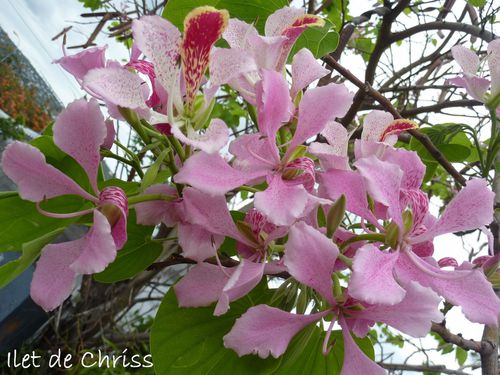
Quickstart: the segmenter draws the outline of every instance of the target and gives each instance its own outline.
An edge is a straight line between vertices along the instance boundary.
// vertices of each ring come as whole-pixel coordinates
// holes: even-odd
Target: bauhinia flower
[[[477,75],[481,63],[479,58],[476,53],[461,45],[457,45],[451,48],[453,57],[463,70],[463,76],[450,79],[449,82],[455,85],[466,88],[468,94],[475,99],[486,104],[490,100],[495,100],[497,107],[500,102],[500,98],[495,99],[500,93],[500,40],[493,40],[488,45],[486,58],[490,72],[490,79],[484,78]],[[491,85],[491,90],[488,96],[487,93]],[[500,108],[496,111],[500,114]]]
[[[73,241],[48,245],[43,248],[31,283],[31,296],[34,301],[47,311],[53,310],[63,302],[71,293],[77,274],[90,274],[103,271],[109,263],[115,259],[117,250],[121,249],[127,240],[127,219],[128,209],[127,198],[122,188],[111,186],[98,190],[97,177],[100,161],[100,148],[107,143],[107,127],[96,100],[88,101],[81,99],[70,104],[58,117],[53,128],[54,144],[79,163],[85,172],[91,185],[92,193],[88,192],[62,172],[46,162],[45,157],[37,148],[25,143],[15,142],[7,146],[2,156],[2,167],[7,176],[17,184],[20,196],[26,200],[36,202],[39,210],[44,215],[56,218],[78,217],[89,214],[93,214],[93,224],[84,237]],[[53,213],[43,210],[40,206],[43,201],[63,195],[78,195],[92,204],[92,208],[72,213]]]
[[[336,319],[341,326],[344,338],[344,361],[341,375],[374,374],[385,374],[385,371],[369,359],[359,348],[350,335],[350,327],[359,337],[367,334],[369,325],[374,321],[385,322],[406,333],[417,336],[423,336],[429,331],[432,321],[438,321],[443,318],[438,309],[440,299],[434,292],[413,282],[408,283],[408,296],[396,306],[361,305],[348,297],[338,302],[333,293],[334,286],[332,280],[336,260],[339,253],[337,246],[320,232],[307,224],[299,221],[290,228],[288,241],[285,247],[284,264],[292,277],[299,282],[312,288],[325,302],[327,309],[307,315],[292,313],[265,305],[259,305],[251,308],[238,319],[232,329],[224,338],[224,345],[236,351],[238,355],[257,354],[263,359],[271,355],[276,358],[284,353],[291,339],[301,330],[307,326],[314,323],[331,314],[330,325],[324,340],[323,349],[325,356],[328,352],[330,333]]]
[[[262,212],[275,225],[289,225],[299,218],[307,214],[314,206],[314,202],[318,202],[318,198],[311,194],[314,184],[314,162],[306,157],[298,157],[293,154],[301,144],[322,130],[330,121],[345,114],[352,100],[352,95],[344,85],[333,84],[308,90],[302,98],[298,107],[297,119],[295,119],[295,108],[290,97],[288,85],[282,74],[264,69],[262,79],[257,85],[257,104],[259,133],[241,136],[231,143],[229,150],[235,157],[231,167],[219,154],[209,154],[201,152],[189,158],[174,179],[178,183],[188,184],[209,194],[223,194],[242,185],[267,180],[268,188],[255,194],[255,208]],[[286,152],[281,153],[277,143],[277,133],[287,122],[293,122],[296,126],[292,139],[288,142]]]

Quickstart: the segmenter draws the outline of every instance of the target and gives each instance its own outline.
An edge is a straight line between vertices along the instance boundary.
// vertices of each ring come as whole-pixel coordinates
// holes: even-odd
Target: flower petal
[[[380,375],[386,375],[386,371],[374,362],[364,354],[355,342],[350,334],[349,329],[344,317],[340,315],[339,322],[341,326],[344,340],[344,357],[342,369],[340,375],[357,375],[361,374]]]
[[[385,151],[383,156],[383,160],[399,166],[403,173],[401,184],[402,189],[419,189],[425,175],[426,168],[417,153],[413,151],[409,151],[404,149],[388,147]]]
[[[360,311],[352,312],[354,317],[385,323],[401,331],[414,337],[425,337],[430,331],[432,322],[441,322],[444,318],[439,309],[441,298],[434,292],[430,289],[422,286],[417,282],[411,281],[405,286],[406,294],[401,302],[393,306],[381,305],[374,305]]]
[[[180,95],[179,88],[179,68],[176,66],[179,58],[180,37],[181,37],[179,30],[168,21],[159,16],[154,15],[152,16],[143,16],[139,19],[133,21],[132,28],[134,40],[134,44],[150,59],[154,66],[156,77],[165,90],[171,95]],[[178,91],[175,92],[174,88]]]
[[[79,247],[79,255],[70,265],[70,269],[79,274],[91,274],[103,271],[109,263],[115,259],[117,247],[111,233],[111,228],[109,223],[105,216],[97,210],[94,210],[94,214],[93,225],[83,239],[77,243]]]
[[[298,332],[307,326],[319,320],[330,311],[308,315],[301,315],[289,313],[276,308],[265,305],[259,305],[250,308],[237,320],[229,333],[223,337],[225,347],[234,350],[240,357],[249,354],[256,354],[261,358],[267,358],[270,354],[276,359],[285,352],[290,341]]]
[[[381,252],[375,245],[369,244],[358,249],[353,261],[353,271],[349,285],[349,294],[355,298],[373,304],[379,304],[394,305],[402,301],[406,292],[395,280],[393,274],[393,270],[397,261],[399,256],[398,252],[390,253]]]
[[[348,110],[352,102],[353,94],[342,84],[336,84],[332,83],[328,85],[307,90],[302,99],[299,105],[299,111],[297,128],[288,150],[287,155],[291,152],[299,145],[316,134],[321,132],[329,122],[334,121],[336,117],[342,117]]]
[[[229,278],[218,266],[207,263],[199,263],[189,270],[187,274],[173,287],[178,301],[179,307],[197,307],[208,306],[218,300],[226,283]],[[230,268],[225,268],[226,273],[230,274],[235,271]]]
[[[257,171],[253,172],[244,172],[231,167],[219,154],[208,154],[204,152],[200,152],[188,158],[182,168],[174,177],[176,183],[188,184],[204,192],[215,195],[221,195],[246,183],[258,177],[262,176],[262,172]]]
[[[226,124],[221,119],[212,119],[209,126],[204,133],[200,134],[193,131],[187,136],[175,125],[171,127],[172,134],[179,140],[184,143],[192,146],[209,154],[218,152],[223,147],[226,145],[229,139],[229,130]]]
[[[242,297],[249,293],[261,280],[263,276],[265,263],[257,263],[244,259],[243,259],[237,267],[224,287],[214,311],[214,316],[219,316],[225,314],[229,309],[229,303]]]
[[[121,188],[114,186],[107,186],[101,192],[99,198],[99,205],[101,208],[102,213],[104,213],[112,227],[111,233],[116,245],[117,250],[121,249],[127,241],[127,228],[128,206],[127,194]],[[110,211],[106,210],[110,207]]]
[[[451,48],[452,56],[461,67],[465,74],[476,75],[480,63],[479,58],[476,53],[465,47],[461,45],[457,45]]]
[[[256,86],[257,90],[257,100],[258,122],[260,133],[267,137],[270,146],[274,151],[276,161],[280,161],[276,144],[276,135],[280,127],[289,120],[294,111],[294,107],[289,94],[288,84],[282,74],[274,71],[266,70],[262,70],[262,80],[258,82]]]
[[[2,168],[5,174],[13,181],[17,184],[19,193],[23,199],[35,202],[40,202],[44,200],[63,195],[77,195],[94,202],[98,199],[85,191],[71,179],[57,169],[46,162],[45,157],[38,149],[28,144],[15,141],[7,146],[3,152],[2,161]]]
[[[328,238],[317,230],[303,222],[295,223],[290,229],[288,240],[285,247],[284,263],[291,275],[298,281],[314,289],[324,297],[331,306],[335,305],[332,289],[333,289],[332,276],[339,251],[336,245]]]
[[[497,38],[489,43],[487,49],[488,55],[487,59],[490,72],[491,80],[491,92],[492,98],[500,93],[500,42]]]
[[[39,305],[47,312],[53,310],[64,302],[64,300],[70,296],[75,283],[76,273],[69,267],[80,254],[80,243],[85,239],[78,239],[78,240],[55,244],[49,244],[43,248],[40,258],[37,263],[33,276],[30,293],[33,301]]]
[[[245,134],[238,137],[230,143],[229,150],[230,153],[235,156],[233,163],[233,167],[243,171],[249,171],[260,172],[264,175],[274,168],[271,162],[274,156],[274,148],[271,147],[264,136],[258,132],[253,134]]]
[[[97,180],[97,175],[100,162],[100,147],[103,143],[107,135],[107,128],[98,103],[95,99],[91,99],[88,103],[85,99],[80,99],[69,104],[58,116],[53,127],[53,132],[54,142],[59,148],[78,162],[84,169],[95,192],[98,193]]]
[[[74,76],[78,81],[82,80],[89,70],[96,68],[101,68],[105,67],[105,51],[107,46],[102,47],[94,47],[86,49],[76,54],[63,57],[54,61],[54,63],[60,64],[62,68]]]
[[[374,200],[388,207],[388,213],[390,218],[401,228],[403,227],[402,218],[402,213],[400,205],[400,195],[401,183],[403,176],[403,172],[396,164],[381,161],[373,155],[367,158],[363,158],[356,161],[355,165],[359,172],[363,176],[367,189],[368,193],[372,196]]]
[[[211,54],[210,61],[210,81],[212,86],[219,86],[226,83],[232,84],[235,79],[242,75],[249,73],[258,71],[258,67],[253,57],[247,53],[249,52],[239,48],[218,48]],[[237,89],[239,88],[235,87],[233,88]]]
[[[173,227],[179,220],[179,215],[177,211],[178,201],[173,201],[157,200],[155,201],[148,201],[135,204],[134,208],[136,212],[137,220],[137,224],[148,225],[156,225],[162,222],[168,227]],[[156,184],[145,189],[143,194],[162,194],[170,196],[177,196],[177,190],[173,187],[166,184]]]
[[[255,208],[265,214],[270,222],[277,225],[289,225],[302,216],[306,207],[308,200],[308,193],[302,185],[291,185],[286,183],[282,179],[280,175],[275,175],[270,177],[268,188],[264,191],[256,193],[254,203]]]
[[[223,38],[227,41],[231,49],[239,48],[243,50],[247,50],[250,46],[248,42],[249,36],[258,36],[258,33],[254,26],[244,22],[238,19],[233,18],[229,20],[228,25],[223,34]]]
[[[277,10],[267,18],[265,26],[265,36],[278,36],[282,34],[289,26],[293,24],[296,19],[304,15],[304,10],[299,8],[289,7],[284,7]]]
[[[324,76],[330,72],[318,63],[308,48],[303,48],[294,55],[292,63],[292,86],[290,91],[292,99],[293,97],[294,99],[298,92],[305,88],[314,81]]]
[[[493,219],[494,194],[488,187],[486,180],[482,179],[471,179],[467,184],[452,200],[446,207],[443,213],[435,223],[433,227],[429,228],[426,232],[419,236],[414,237],[410,242],[417,243],[432,239],[437,236],[442,234],[475,229],[490,223]]]
[[[395,268],[397,277],[403,283],[407,283],[412,280],[432,289],[451,303],[461,307],[464,314],[470,321],[496,326],[500,312],[500,300],[494,292],[491,284],[486,278],[482,269],[445,271],[436,266],[431,265],[421,258],[413,254],[403,252],[399,258]]]
[[[384,132],[387,127],[395,118],[389,113],[384,111],[377,110],[373,110],[367,115],[364,120],[362,133],[361,140],[369,141],[380,142],[382,136]]]
[[[83,82],[83,87],[90,92],[96,97],[114,105],[131,109],[140,113],[144,118],[146,113],[150,112],[145,102],[149,96],[149,88],[139,76],[122,67],[108,67],[106,68],[99,68],[90,70],[85,76]]]
[[[224,236],[217,235],[212,233],[201,226],[197,225],[179,223],[177,227],[178,241],[183,251],[183,255],[188,258],[201,262],[208,258],[213,257],[216,253],[217,250],[224,240]]]
[[[200,85],[205,72],[209,64],[210,49],[221,36],[227,25],[229,17],[227,10],[219,10],[209,6],[204,6],[193,9],[184,19],[184,34],[180,50],[181,56],[184,79],[186,87],[186,101],[190,107],[192,104]]]

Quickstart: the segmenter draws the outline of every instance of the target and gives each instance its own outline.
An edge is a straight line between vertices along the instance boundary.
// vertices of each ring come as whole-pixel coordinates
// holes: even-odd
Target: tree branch
[[[436,333],[443,338],[444,341],[458,346],[466,350],[472,350],[476,352],[481,352],[482,348],[481,342],[477,342],[473,340],[469,340],[465,339],[460,335],[453,334],[448,330],[443,322],[440,324],[436,323],[432,323],[431,331]]]
[[[399,364],[387,363],[379,362],[378,364],[382,367],[391,371],[404,371],[427,372],[434,372],[443,374],[462,375],[471,375],[468,373],[464,372],[460,370],[454,370],[448,369],[443,365],[419,365],[403,364]]]

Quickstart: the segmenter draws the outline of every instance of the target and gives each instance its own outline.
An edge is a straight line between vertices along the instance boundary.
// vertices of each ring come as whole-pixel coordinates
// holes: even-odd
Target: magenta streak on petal
[[[323,341],[322,352],[325,356],[329,354],[329,353],[333,347],[333,345],[328,345],[335,321],[336,320],[332,319],[328,327],[327,332]]]
[[[121,188],[113,186],[106,187],[101,191],[99,199],[99,204],[102,208],[106,205],[111,205],[119,209],[120,212],[118,217],[108,218],[111,222],[112,228],[112,235],[116,245],[117,249],[121,249],[127,240],[127,227],[128,205],[127,197],[125,192]]]

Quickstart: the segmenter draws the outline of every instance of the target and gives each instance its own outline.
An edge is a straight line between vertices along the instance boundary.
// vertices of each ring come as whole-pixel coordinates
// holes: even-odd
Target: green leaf
[[[335,50],[339,41],[339,34],[331,29],[333,25],[328,19],[323,27],[311,27],[306,29],[297,40],[292,49],[289,56],[289,61],[291,61],[294,55],[303,48],[309,49],[316,58],[320,58]]]
[[[251,24],[255,22],[255,25],[258,31],[263,35],[266,18],[279,9],[288,5],[288,0],[253,0],[249,2],[245,0],[169,0],[163,12],[162,16],[171,22],[181,30],[183,30],[183,25],[184,19],[189,12],[195,8],[200,6],[209,5],[220,9],[224,9],[228,10],[232,18],[237,18]]]
[[[484,0],[465,0],[471,5],[477,7],[483,7],[486,3],[488,1]]]
[[[43,247],[49,243],[60,234],[64,231],[64,228],[59,228],[40,237],[34,240],[27,242],[22,245],[22,253],[20,257],[1,266],[0,267],[0,288],[2,288],[12,281],[24,271],[33,263],[40,253]]]
[[[83,3],[83,6],[93,11],[100,9],[103,5],[102,0],[78,0],[79,2]]]
[[[468,352],[462,348],[457,346],[455,352],[456,359],[459,365],[459,366],[463,366],[466,361],[468,356]]]
[[[106,283],[111,283],[128,279],[134,276],[138,273],[144,270],[156,260],[162,251],[162,244],[151,240],[154,227],[136,224],[136,218],[135,211],[130,211],[128,218],[127,226],[128,240],[124,247],[118,251],[115,261],[108,266],[104,271],[94,275],[94,279],[99,282]]]
[[[29,242],[42,236],[59,228],[65,227],[72,223],[76,222],[79,218],[61,219],[57,219],[44,216],[37,211],[35,203],[27,201],[21,199],[17,194],[13,195],[9,193],[0,198],[0,252],[9,251],[20,251],[22,247],[23,243]],[[52,212],[64,213],[80,211],[90,206],[86,201],[79,197],[69,196],[60,197],[54,198],[42,204],[42,207],[46,210]]]
[[[331,341],[335,343],[331,352],[325,357],[322,353],[322,345],[325,332],[314,324],[306,328],[294,337],[284,355],[278,359],[270,358],[263,360],[256,356],[246,356],[239,358],[236,353],[223,347],[223,336],[229,332],[237,318],[250,307],[268,300],[274,292],[258,286],[253,292],[239,300],[232,303],[229,312],[219,317],[213,316],[214,306],[202,308],[179,308],[172,288],[166,295],[160,307],[151,330],[151,349],[157,374],[236,374],[240,375],[251,374],[284,374],[288,375],[301,374],[330,375],[339,374],[343,360],[343,339],[340,331],[333,331]],[[373,358],[373,348],[368,338],[360,340],[356,339],[357,343],[367,355]]]

